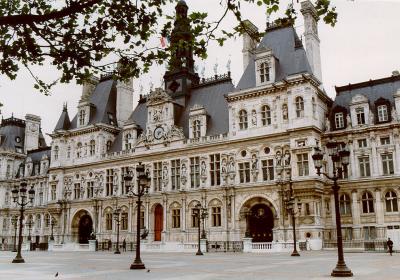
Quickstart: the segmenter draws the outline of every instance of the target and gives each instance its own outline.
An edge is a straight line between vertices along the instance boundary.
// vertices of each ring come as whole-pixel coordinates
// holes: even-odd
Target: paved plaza
[[[196,280],[205,279],[272,279],[276,280],[291,279],[330,279],[329,275],[336,261],[336,252],[315,251],[313,252],[301,252],[301,257],[291,257],[286,253],[262,254],[228,253],[212,253],[201,256],[183,253],[144,253],[142,259],[146,265],[146,270],[135,271],[129,269],[133,256],[133,252],[124,252],[120,255],[115,255],[110,252],[24,252],[25,264],[11,264],[14,253],[8,252],[0,252],[0,279],[18,280],[23,279],[35,280],[58,279],[92,279],[101,280],[108,279],[112,280],[125,279],[192,279]],[[400,278],[400,254],[395,254],[391,257],[384,253],[347,253],[345,257],[348,265],[355,275],[352,279],[382,279],[387,280]]]

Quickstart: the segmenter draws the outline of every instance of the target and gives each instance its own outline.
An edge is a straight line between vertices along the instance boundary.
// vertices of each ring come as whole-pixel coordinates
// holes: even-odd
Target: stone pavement
[[[287,253],[259,254],[233,253],[211,253],[200,256],[184,253],[144,253],[142,259],[146,266],[146,270],[135,271],[128,269],[134,257],[134,252],[124,252],[120,255],[115,255],[110,252],[23,252],[26,264],[12,264],[11,261],[16,254],[9,252],[0,252],[0,280],[17,280],[76,279],[114,280],[125,279],[166,279],[170,280],[177,279],[199,280],[208,279],[248,279],[252,280],[263,279],[279,280],[294,279],[332,279],[329,274],[336,263],[336,251],[300,252],[302,257],[292,257]],[[382,279],[387,280],[400,279],[400,253],[395,254],[391,257],[385,253],[345,253],[346,264],[351,268],[355,276],[349,279]],[[58,271],[58,277],[54,276]]]

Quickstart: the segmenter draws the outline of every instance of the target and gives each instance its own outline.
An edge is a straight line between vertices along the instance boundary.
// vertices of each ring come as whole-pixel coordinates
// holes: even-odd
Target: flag
[[[167,47],[166,46],[165,38],[166,39],[165,37],[161,37],[160,40],[162,49],[163,48]]]

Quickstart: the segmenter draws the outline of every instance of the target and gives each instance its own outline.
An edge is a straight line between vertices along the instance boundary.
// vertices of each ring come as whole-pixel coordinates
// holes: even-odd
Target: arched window
[[[95,140],[91,140],[89,146],[89,152],[90,156],[96,155],[95,154]]]
[[[82,156],[82,143],[79,142],[77,145],[77,149],[76,152],[77,158],[81,158]]]
[[[106,213],[105,216],[106,230],[112,230],[113,226],[113,215],[111,210],[110,212]]]
[[[108,142],[107,140],[106,147],[106,151],[109,152],[111,150],[112,142],[110,139]]]
[[[385,194],[386,208],[386,212],[396,212],[398,211],[398,207],[397,196],[395,192],[393,191],[389,191]]]
[[[131,149],[131,144],[130,142],[131,138],[132,138],[130,133],[129,133],[125,135],[125,149],[127,150]]]
[[[121,214],[121,230],[128,230],[128,213],[124,211]]]
[[[261,107],[261,118],[262,124],[263,126],[270,125],[271,123],[271,114],[270,107],[267,105],[265,105]]]
[[[41,216],[42,215],[38,214],[36,216],[36,221],[35,225],[36,223],[36,228],[39,229],[40,229],[42,225],[41,222]]]
[[[84,125],[85,123],[85,118],[86,114],[85,110],[80,110],[79,115],[79,123],[80,125]]]
[[[351,214],[351,203],[350,198],[348,194],[342,194],[341,196],[340,194],[339,202],[340,210],[340,214],[344,215],[348,215]]]
[[[296,114],[297,118],[303,117],[304,115],[304,102],[302,97],[298,96],[298,98],[297,96],[295,100]]]
[[[362,201],[363,213],[374,213],[374,206],[373,197],[371,193],[369,192],[364,192],[362,196]]]
[[[60,147],[56,146],[54,148],[54,160],[58,160],[59,154],[59,148]]]
[[[283,120],[288,120],[288,109],[287,104],[283,104],[282,107],[282,116]]]
[[[248,128],[248,118],[247,111],[243,109],[239,111],[239,126],[240,130],[244,130]]]
[[[201,129],[201,124],[200,120],[195,120],[194,119],[192,128],[193,134],[193,138],[199,138],[201,136],[201,132],[200,127]]]
[[[266,62],[262,62],[259,66],[259,72],[260,82],[263,83],[270,81],[270,67],[268,63]]]

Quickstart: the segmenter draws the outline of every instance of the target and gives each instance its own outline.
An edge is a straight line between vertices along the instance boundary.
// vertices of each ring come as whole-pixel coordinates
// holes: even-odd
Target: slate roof
[[[230,78],[212,83],[200,85],[192,89],[187,101],[180,116],[176,121],[176,125],[183,128],[184,133],[186,137],[189,137],[189,114],[190,110],[195,104],[202,105],[205,109],[209,117],[207,125],[207,135],[214,135],[226,133],[229,130],[228,105],[224,96],[235,89]],[[147,117],[148,115],[145,101],[140,101],[128,120],[135,122],[142,129],[146,129]]]
[[[54,131],[61,130],[66,130],[70,129],[71,125],[70,119],[68,113],[67,108],[68,107],[64,106],[63,110],[59,119],[54,130]]]
[[[25,122],[26,121],[12,117],[7,119],[2,120],[0,128],[0,133],[1,137],[0,148],[7,150],[11,150],[15,151],[16,146],[23,149],[24,145],[25,133]],[[18,136],[20,140],[18,144],[16,140]]]
[[[88,124],[94,124],[99,123],[110,124],[110,120],[108,114],[112,114],[114,121],[115,126],[117,122],[116,119],[116,82],[111,79],[103,79],[97,84],[93,92],[90,96],[89,102],[95,107],[91,109],[91,113]],[[78,117],[76,114],[71,122],[70,130],[71,129],[77,128],[77,121]],[[60,120],[62,115],[64,113],[61,113]]]
[[[275,28],[275,29],[267,31],[256,50],[259,50],[263,48],[267,48],[272,50],[272,54],[278,59],[275,81],[280,81],[288,76],[300,73],[312,73],[312,72],[304,47],[301,45],[300,40],[294,28],[291,26],[289,27]],[[242,90],[254,87],[256,86],[255,62],[254,57],[250,60],[235,90]]]
[[[334,106],[339,105],[349,110],[349,105],[351,101],[354,96],[359,94],[363,95],[368,99],[370,104],[373,109],[374,107],[374,102],[381,97],[390,101],[390,102],[394,107],[394,100],[393,96],[400,88],[400,76],[393,76],[389,77],[355,84],[351,84],[335,88],[337,93],[334,103]]]

